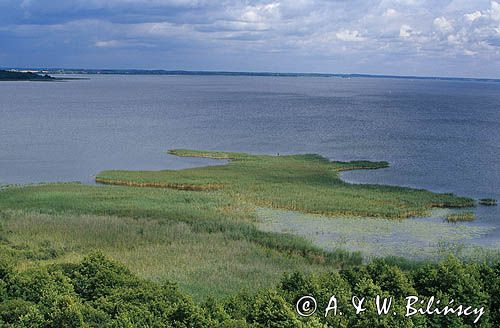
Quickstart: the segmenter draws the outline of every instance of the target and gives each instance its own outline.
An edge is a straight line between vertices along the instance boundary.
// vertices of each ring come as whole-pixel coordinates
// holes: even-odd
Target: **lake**
[[[409,186],[479,198],[500,198],[500,83],[452,81],[357,78],[216,76],[142,76],[90,75],[84,80],[45,83],[37,82],[0,82],[0,184],[58,181],[80,181],[92,184],[94,174],[105,169],[155,170],[167,168],[180,168],[219,163],[205,159],[177,158],[164,153],[169,148],[186,148],[263,153],[267,154],[318,153],[334,160],[388,160],[391,168],[374,171],[343,172],[343,178],[354,183],[379,183]],[[472,225],[489,228],[478,238],[483,245],[498,245],[500,238],[499,224],[500,208],[479,206],[476,211],[478,219]]]

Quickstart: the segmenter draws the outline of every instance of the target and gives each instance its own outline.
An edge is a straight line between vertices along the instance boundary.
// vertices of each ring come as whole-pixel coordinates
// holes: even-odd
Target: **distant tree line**
[[[8,80],[12,81],[21,80],[54,80],[56,79],[46,74],[44,75],[40,75],[35,73],[29,72],[8,71],[4,70],[0,70],[0,80]]]

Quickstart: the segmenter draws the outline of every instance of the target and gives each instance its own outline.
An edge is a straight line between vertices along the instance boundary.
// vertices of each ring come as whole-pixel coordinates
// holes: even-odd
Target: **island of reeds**
[[[378,316],[373,308],[365,315],[357,315],[347,308],[351,295],[392,295],[398,303],[411,294],[426,298],[437,295],[444,299],[477,307],[483,306],[486,311],[480,322],[482,328],[499,326],[500,263],[496,257],[481,263],[467,263],[452,257],[438,263],[385,257],[364,264],[362,254],[339,249],[326,251],[297,236],[262,231],[257,228],[256,208],[267,207],[336,216],[362,216],[394,220],[424,214],[435,207],[474,207],[473,199],[421,190],[394,186],[350,184],[340,180],[339,173],[344,170],[385,168],[389,163],[364,161],[336,162],[314,154],[278,156],[187,150],[171,150],[173,155],[203,157],[227,160],[225,165],[178,170],[150,171],[105,171],[96,175],[96,181],[107,185],[85,185],[77,183],[61,183],[4,187],[0,192],[0,326],[11,327],[351,327],[471,327],[474,318],[466,316],[418,316],[404,318],[401,305],[394,308],[400,315]],[[298,317],[293,305],[301,295],[314,295],[323,307],[333,293],[337,295],[341,305],[347,307],[344,315],[324,317],[320,312],[310,317]]]
[[[483,198],[479,200],[479,204],[487,206],[496,206],[497,204],[497,200],[492,198]]]

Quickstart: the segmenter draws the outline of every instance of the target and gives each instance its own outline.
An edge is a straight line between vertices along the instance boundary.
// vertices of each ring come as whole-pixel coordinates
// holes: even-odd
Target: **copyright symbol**
[[[296,303],[296,311],[298,315],[304,317],[308,317],[314,314],[316,310],[317,306],[316,300],[311,296],[302,296]]]

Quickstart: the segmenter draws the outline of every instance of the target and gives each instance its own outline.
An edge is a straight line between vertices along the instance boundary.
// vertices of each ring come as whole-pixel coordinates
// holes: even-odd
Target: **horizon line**
[[[500,82],[500,78],[465,77],[447,76],[404,75],[384,74],[350,73],[330,73],[308,72],[283,72],[261,71],[242,71],[220,70],[194,70],[172,69],[141,69],[131,68],[121,69],[99,68],[86,68],[38,67],[34,68],[20,67],[2,67],[1,69],[35,71],[52,74],[86,74],[133,75],[209,75],[232,76],[255,76],[308,77],[330,77],[353,78],[383,78],[404,79],[464,81],[493,82]]]

